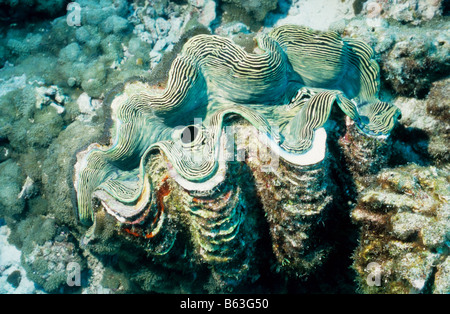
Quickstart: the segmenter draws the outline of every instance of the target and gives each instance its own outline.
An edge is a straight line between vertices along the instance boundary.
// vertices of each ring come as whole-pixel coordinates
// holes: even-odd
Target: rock
[[[444,0],[405,0],[373,1],[372,0],[364,3],[363,14],[367,14],[368,18],[375,18],[377,17],[393,19],[403,23],[410,23],[414,25],[417,25],[438,16],[441,16],[443,12]]]
[[[207,27],[209,27],[211,24],[216,18],[216,2],[212,0],[205,0],[204,4],[201,10],[200,17],[199,15],[198,22],[201,24]]]
[[[383,68],[386,74],[386,78],[391,84],[394,90],[402,95],[423,97],[428,91],[432,82],[450,69],[449,65],[450,61],[450,38],[447,36],[434,38],[421,36],[412,36],[407,39],[399,41],[399,39],[393,48],[385,57]]]
[[[167,41],[163,38],[162,38],[158,40],[154,46],[152,52],[159,52],[163,50],[167,45]]]
[[[92,118],[96,115],[96,111],[101,107],[102,103],[101,101],[97,99],[93,99],[85,92],[78,97],[77,102],[78,108],[81,114],[81,115],[77,117],[77,119],[84,122],[88,122],[92,121]]]
[[[412,252],[404,254],[397,262],[398,264],[395,269],[396,273],[402,278],[405,279],[412,288],[409,292],[411,293],[423,291],[427,282],[432,275],[433,267],[438,260],[439,255],[428,252]]]
[[[38,192],[38,191],[37,187],[32,179],[28,176],[27,177],[22,187],[22,189],[18,195],[17,196],[18,199],[28,199],[30,198]]]
[[[377,182],[362,193],[355,208],[351,213],[352,220],[361,227],[361,236],[358,247],[355,252],[353,266],[357,273],[357,279],[361,289],[365,293],[450,293],[448,281],[443,276],[448,270],[447,264],[448,244],[448,235],[450,228],[450,194],[448,190],[449,182],[449,171],[432,167],[421,167],[413,164],[392,169],[386,169],[377,176]],[[382,278],[379,285],[370,284],[366,279],[369,275],[366,270],[369,263],[376,263],[379,268],[379,274]]]
[[[69,77],[67,81],[68,86],[70,87],[74,87],[77,83],[77,79],[74,77]]]
[[[61,131],[64,127],[64,121],[61,115],[61,110],[59,110],[58,106],[52,105],[53,101],[49,105],[44,107],[40,110],[35,110],[33,118],[29,122],[27,128],[25,141],[23,145],[26,147],[45,148],[48,147],[53,139],[58,136]]]
[[[86,43],[91,35],[86,26],[82,26],[78,28],[77,28],[75,32],[75,35],[78,42],[82,43]]]
[[[5,161],[9,158],[10,158],[11,153],[11,149],[9,145],[1,145],[0,148],[0,162],[4,162]]]
[[[78,107],[80,112],[83,113],[89,113],[93,111],[93,108],[91,104],[91,97],[85,92],[78,97],[77,102]]]
[[[245,14],[251,16],[257,22],[263,21],[269,11],[275,10],[277,6],[278,1],[264,0],[260,1],[254,0],[245,1],[235,0],[223,0],[222,3],[223,10],[234,11],[242,10]],[[233,13],[237,15],[240,13]]]
[[[205,0],[188,0],[188,3],[198,8],[200,8],[204,6],[205,4]]]
[[[427,99],[426,109],[428,114],[444,122],[448,123],[450,120],[450,110],[448,101],[450,98],[450,78],[449,78],[432,83],[430,93],[428,94]]]
[[[13,55],[21,56],[30,55],[37,52],[39,50],[42,39],[42,34],[37,34],[29,33],[23,38],[11,38],[8,40],[6,45],[7,47]]]
[[[326,31],[332,24],[344,19],[349,19],[355,16],[352,6],[354,1],[326,0],[294,0],[289,4],[288,2],[282,5],[283,0],[279,2],[282,7],[282,12],[268,13],[266,18],[265,25],[275,26],[279,26],[287,24],[292,24],[306,26],[318,30]]]
[[[428,93],[433,82],[446,78],[450,70],[450,34],[447,30],[448,26],[446,22],[438,20],[419,27],[412,28],[407,25],[402,25],[395,21],[378,19],[384,22],[377,25],[373,25],[373,19],[356,18],[347,23],[341,31],[347,36],[364,40],[372,46],[375,52],[375,58],[379,62],[381,70],[381,80],[398,95],[423,99]]]
[[[155,26],[158,37],[161,37],[159,38],[166,36],[169,32],[171,28],[171,23],[168,21],[160,17],[158,17],[155,22]]]
[[[56,109],[54,110],[56,110],[58,114],[63,114],[65,112],[65,108],[62,106],[61,106],[54,102],[51,102],[50,105],[52,107]]]
[[[41,286],[48,292],[52,292],[71,287],[67,284],[68,276],[68,267],[69,263],[77,263],[81,272],[83,264],[80,257],[77,253],[77,251],[73,244],[69,242],[54,242],[48,241],[41,245],[36,245],[32,251],[32,252],[22,254],[22,261],[28,277]]]
[[[4,79],[0,79],[0,96],[1,98],[4,94],[5,95],[11,91],[18,89],[22,89],[25,88],[26,84],[27,78],[26,74],[22,74],[21,76],[16,76],[12,77],[5,81]]]
[[[121,17],[116,15],[113,15],[109,17],[102,23],[102,30],[106,33],[108,34],[113,33],[120,33],[124,31],[128,28],[129,24],[127,19]]]
[[[447,256],[443,262],[437,266],[437,271],[435,275],[434,288],[434,292],[438,294],[448,294],[450,290],[450,257]]]
[[[402,133],[398,135],[398,141],[396,146],[403,159],[412,161],[418,159],[407,152],[408,147],[418,154],[424,159],[431,158],[436,164],[444,164],[450,160],[450,155],[447,148],[450,146],[450,126],[448,117],[449,113],[447,101],[448,97],[450,79],[446,79],[433,83],[430,92],[425,100],[418,100],[414,98],[397,97],[394,103],[402,112],[402,116],[400,123],[406,128]],[[422,135],[417,134],[415,137],[411,137],[411,132],[422,133]]]
[[[36,108],[41,109],[45,106],[49,105],[54,108],[59,115],[65,112],[65,108],[63,106],[66,101],[67,97],[64,95],[62,93],[56,85],[53,85],[48,87],[42,86],[35,88],[36,96]]]
[[[21,185],[23,179],[21,175],[21,170],[19,166],[11,159],[9,159],[4,162],[0,164],[0,217],[10,217],[19,214],[23,211],[25,204],[24,200],[21,198],[17,198],[21,190]]]
[[[230,23],[223,25],[222,25],[215,30],[215,34],[226,37],[230,37],[234,35],[241,34],[249,34],[250,30],[248,26],[243,23],[239,22],[233,22],[235,23]]]
[[[37,293],[41,294],[44,293],[41,289],[37,288],[33,282],[25,276],[26,272],[24,268],[21,265],[20,261],[21,253],[14,245],[10,244],[7,240],[10,234],[10,230],[6,225],[2,225],[0,229],[0,294],[33,294]]]
[[[72,62],[76,60],[79,56],[81,52],[81,50],[79,46],[76,42],[74,42],[61,49],[59,53],[59,58],[66,62]]]

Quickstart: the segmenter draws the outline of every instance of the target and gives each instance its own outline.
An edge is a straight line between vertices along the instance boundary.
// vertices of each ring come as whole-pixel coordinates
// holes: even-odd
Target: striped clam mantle
[[[197,254],[205,261],[216,265],[217,275],[222,277],[219,265],[245,252],[245,238],[242,234],[247,228],[249,202],[242,191],[246,189],[237,169],[246,163],[253,172],[258,192],[262,196],[260,187],[267,184],[264,173],[284,178],[273,193],[290,185],[300,186],[295,193],[310,194],[321,209],[331,200],[317,192],[326,190],[326,132],[322,126],[328,119],[333,103],[337,104],[363,134],[372,137],[383,138],[389,135],[400,113],[393,105],[378,100],[379,82],[379,68],[368,45],[356,39],[342,38],[335,32],[321,33],[297,26],[281,26],[266,35],[258,36],[256,53],[248,53],[228,39],[212,35],[197,35],[189,40],[171,66],[166,89],[160,90],[140,81],[126,83],[111,103],[113,125],[111,145],[93,144],[77,154],[74,175],[74,185],[77,197],[77,213],[82,224],[95,226],[96,212],[103,210],[116,219],[129,236],[145,239],[147,250],[157,254],[167,254],[176,238],[176,224],[188,224]],[[310,219],[321,212],[309,207],[304,215],[292,206],[285,205],[291,219]],[[278,259],[295,258],[295,239],[290,239],[290,251]],[[264,208],[268,214],[271,226],[281,220],[274,216],[274,208]],[[279,234],[273,234],[279,252],[283,251]],[[305,179],[315,181],[310,184],[299,184]],[[302,230],[303,238],[308,237],[308,230]],[[241,265],[233,268],[242,270],[247,267]],[[261,162],[261,155],[271,162]],[[293,176],[282,173],[294,171]],[[304,196],[299,203],[308,202]]]

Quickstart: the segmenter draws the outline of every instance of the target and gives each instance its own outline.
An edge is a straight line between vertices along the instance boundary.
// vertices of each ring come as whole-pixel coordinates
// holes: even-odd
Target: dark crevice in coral
[[[408,164],[409,163],[414,163],[421,166],[428,166],[432,164],[432,158],[428,151],[429,137],[423,130],[410,127],[406,127],[399,123],[392,132],[391,136],[393,144],[393,149],[392,154],[388,162],[388,167],[395,167]]]
[[[6,137],[0,137],[0,145],[5,145],[10,143],[9,139]]]
[[[413,97],[419,99],[425,99],[429,93],[432,85],[435,82],[446,78],[450,70],[450,66],[444,64],[438,65],[428,57],[424,57],[422,62],[419,64],[412,56],[402,56],[406,59],[401,62],[402,70],[402,77],[388,77],[391,70],[385,68],[387,65],[385,60],[381,60],[380,66],[384,68],[379,74],[385,88],[395,95],[396,94],[400,96]]]
[[[22,276],[20,271],[18,270],[14,270],[7,278],[7,282],[13,286],[15,288],[17,288],[19,286],[22,279]]]
[[[282,19],[286,17],[287,16],[292,5],[292,0],[279,0],[277,4],[277,8],[271,13],[279,15],[279,19]],[[270,19],[271,23],[266,22],[265,25],[265,27],[273,27],[277,21]]]
[[[248,283],[238,288],[236,292],[247,293],[251,291],[253,293],[280,293],[285,289],[283,283],[283,276],[273,270],[273,266],[275,262],[275,257],[272,248],[272,241],[269,232],[269,224],[264,216],[264,210],[256,194],[256,183],[253,174],[247,165],[243,163],[242,170],[245,175],[245,180],[242,180],[245,184],[246,193],[253,203],[255,204],[251,210],[257,211],[252,215],[257,222],[258,230],[254,231],[258,233],[258,238],[255,251],[258,253],[258,257],[255,261],[256,265],[253,266],[258,270],[260,277],[253,283]]]
[[[443,16],[449,16],[450,14],[450,0],[443,0],[443,5],[442,3],[443,9]]]
[[[216,29],[221,26],[222,22],[223,12],[222,5],[222,1],[220,0],[216,0],[216,16],[214,20],[210,23],[210,28],[213,34],[214,32],[215,34]]]
[[[170,0],[176,4],[181,5],[186,4],[189,2],[186,0]]]
[[[330,138],[327,142],[329,153],[333,156],[333,160],[331,170],[331,178],[336,187],[337,191],[336,207],[334,208],[335,212],[330,219],[330,223],[337,225],[334,228],[335,232],[330,240],[336,242],[336,254],[327,262],[335,268],[336,278],[341,280],[336,284],[342,290],[336,292],[343,293],[355,293],[357,287],[355,281],[355,277],[356,273],[351,269],[352,263],[352,256],[358,245],[359,231],[359,227],[352,223],[350,217],[350,213],[356,203],[358,196],[356,185],[352,174],[347,164],[342,150],[338,144],[338,139],[344,135],[345,129],[344,118],[336,120],[340,131],[330,134]],[[339,114],[335,113],[334,117],[339,117]],[[325,277],[323,282],[329,282]]]
[[[288,293],[300,293],[304,294],[313,293],[340,294],[352,294],[356,292],[355,273],[351,268],[352,262],[352,254],[357,247],[358,231],[357,227],[350,222],[350,207],[344,204],[348,204],[342,199],[335,203],[341,202],[342,205],[335,204],[331,209],[329,220],[327,223],[327,234],[323,235],[325,239],[335,245],[326,262],[322,265],[303,282],[298,279],[293,280],[289,282]]]
[[[63,0],[65,1],[60,1],[57,5],[53,5],[46,8],[41,5],[34,3],[30,5],[26,1],[22,1],[22,3],[11,7],[10,5],[0,4],[0,24],[7,25],[14,23],[21,25],[27,25],[45,20],[52,19],[62,16],[66,15],[66,5],[71,1],[67,0]],[[45,0],[41,2],[45,4]]]
[[[433,266],[430,273],[429,272],[428,277],[421,292],[421,294],[433,294],[434,285],[437,271],[437,267],[435,266]]]
[[[363,8],[364,3],[368,1],[366,0],[355,0],[352,5],[354,10],[355,15],[357,15],[361,13]]]

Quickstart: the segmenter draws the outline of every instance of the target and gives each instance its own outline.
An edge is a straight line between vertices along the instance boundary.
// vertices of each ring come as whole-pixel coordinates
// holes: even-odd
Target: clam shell
[[[392,129],[400,113],[396,107],[378,100],[379,70],[369,46],[359,40],[344,38],[334,32],[320,33],[297,26],[283,26],[273,30],[270,34],[257,36],[259,53],[248,53],[228,39],[212,35],[198,35],[189,40],[171,66],[166,89],[162,89],[139,81],[129,82],[112,98],[111,109],[113,125],[110,145],[93,144],[77,154],[74,175],[74,187],[77,195],[78,217],[86,225],[93,225],[86,238],[95,237],[95,218],[105,214],[117,221],[116,232],[128,244],[140,248],[150,255],[164,257],[181,254],[191,267],[208,266],[213,277],[225,285],[235,285],[255,277],[256,260],[255,252],[260,234],[258,213],[264,212],[269,225],[273,252],[279,268],[300,276],[305,276],[322,264],[331,247],[321,235],[327,223],[328,212],[333,203],[333,190],[329,172],[330,157],[327,151],[325,125],[335,102],[362,135],[384,139]],[[344,149],[349,157],[360,152],[345,144]],[[179,267],[184,268],[183,262],[174,263]]]

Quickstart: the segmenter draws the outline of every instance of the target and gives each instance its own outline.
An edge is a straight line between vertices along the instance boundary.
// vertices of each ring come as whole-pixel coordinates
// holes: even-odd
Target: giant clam
[[[333,200],[328,168],[329,162],[324,125],[328,119],[333,104],[337,103],[364,136],[383,138],[389,135],[399,115],[396,107],[378,100],[379,70],[369,46],[359,40],[342,38],[335,32],[321,33],[297,26],[282,26],[265,35],[258,36],[256,52],[248,53],[228,39],[212,35],[197,35],[189,40],[171,66],[166,88],[162,90],[141,81],[126,83],[111,103],[113,125],[110,145],[93,144],[77,154],[74,175],[78,217],[83,224],[93,225],[84,238],[86,243],[94,237],[97,217],[108,215],[117,221],[116,232],[151,256],[166,256],[179,241],[189,249],[196,263],[210,265],[212,276],[226,285],[235,285],[251,277],[255,256],[254,245],[259,236],[257,213],[262,205],[270,232],[273,251],[280,268],[301,276],[307,274],[323,262],[330,248],[319,239]]]

